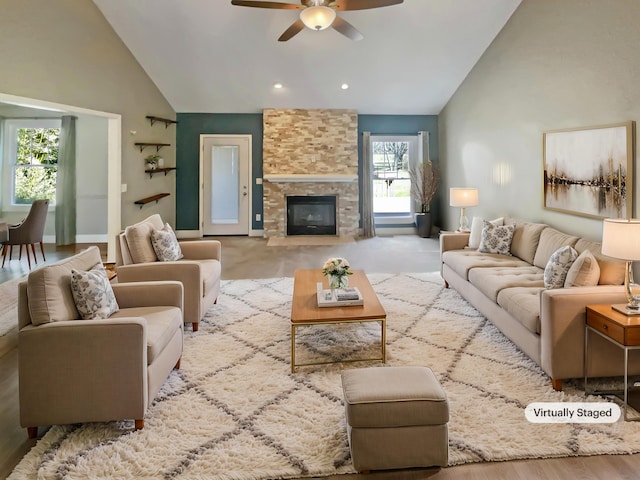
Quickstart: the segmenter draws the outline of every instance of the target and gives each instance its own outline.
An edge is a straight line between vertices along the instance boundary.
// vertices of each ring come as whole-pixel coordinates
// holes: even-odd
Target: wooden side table
[[[630,350],[640,350],[640,316],[629,316],[613,309],[609,303],[602,305],[587,305],[586,312],[584,362],[584,384],[585,394],[597,392],[587,392],[588,368],[588,341],[590,332],[596,333],[622,349],[624,353],[624,381],[623,398],[624,420],[638,421],[640,417],[628,418],[628,356]],[[600,392],[604,393],[614,393],[612,392]]]

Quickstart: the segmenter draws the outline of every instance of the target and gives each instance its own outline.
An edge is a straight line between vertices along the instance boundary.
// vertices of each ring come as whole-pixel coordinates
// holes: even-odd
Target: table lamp
[[[468,220],[465,214],[465,208],[479,205],[478,189],[474,188],[462,188],[452,187],[450,190],[450,206],[461,208],[460,223],[458,231],[462,232],[466,232],[470,231],[468,224]]]
[[[625,276],[624,286],[627,300],[627,304],[612,305],[613,308],[627,315],[640,315],[640,285],[634,283],[632,267],[633,261],[640,260],[640,219],[605,219],[603,223],[602,246],[602,254],[612,257],[621,259],[626,261]]]

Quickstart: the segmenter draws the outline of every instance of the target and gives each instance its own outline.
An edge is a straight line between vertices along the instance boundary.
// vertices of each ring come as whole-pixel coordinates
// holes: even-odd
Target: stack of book
[[[322,283],[317,283],[317,297],[318,307],[334,307],[355,306],[359,306],[363,305],[363,298],[359,290],[355,287],[350,287],[335,289],[323,289]]]

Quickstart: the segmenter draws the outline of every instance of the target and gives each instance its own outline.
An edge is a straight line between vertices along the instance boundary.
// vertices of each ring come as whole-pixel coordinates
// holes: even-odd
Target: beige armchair
[[[165,225],[157,213],[140,222],[127,228],[119,234],[116,243],[116,269],[119,282],[130,282],[172,280],[180,281],[184,287],[184,322],[192,323],[193,331],[197,331],[199,322],[211,306],[216,302],[220,288],[221,264],[221,243],[214,240],[179,241],[179,245],[184,257],[176,261],[158,261],[151,240],[151,233],[154,229],[161,230]]]
[[[94,246],[74,256],[52,265],[42,267],[31,272],[27,280],[19,285],[18,318],[19,326],[18,343],[20,422],[32,439],[37,435],[37,426],[133,419],[136,430],[144,427],[144,413],[173,368],[179,368],[183,347],[182,285],[178,282],[157,282],[111,285],[120,310],[105,319],[81,320],[71,292],[71,269],[87,271],[101,261],[99,250]]]

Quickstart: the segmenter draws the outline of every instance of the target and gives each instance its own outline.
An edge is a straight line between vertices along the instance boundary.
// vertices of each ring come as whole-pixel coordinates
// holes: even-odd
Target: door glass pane
[[[239,146],[213,146],[211,154],[212,161],[211,176],[211,184],[212,188],[211,199],[211,224],[237,224],[239,221]]]
[[[411,184],[409,172],[409,155],[410,143],[405,141],[371,141],[372,147],[374,171],[374,179],[373,184],[374,192],[373,207],[374,213],[402,213],[406,214],[411,212],[411,201],[410,196]]]

